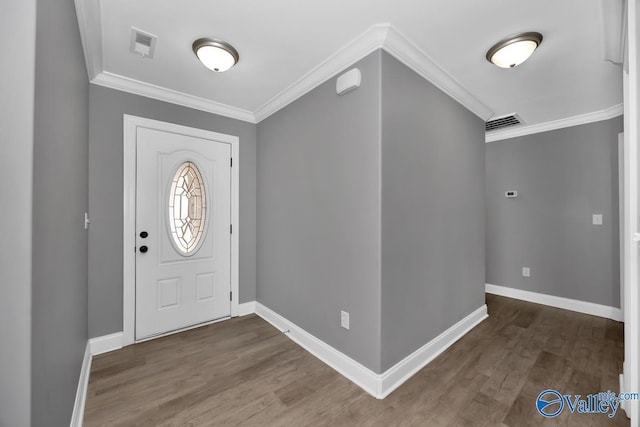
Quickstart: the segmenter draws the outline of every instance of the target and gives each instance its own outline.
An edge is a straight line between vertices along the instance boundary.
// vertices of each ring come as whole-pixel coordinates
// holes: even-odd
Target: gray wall
[[[82,223],[88,206],[88,81],[73,0],[56,1],[38,1],[36,58],[33,201],[32,388],[32,426],[69,426],[87,339],[87,234]]]
[[[383,52],[382,61],[382,341],[382,370],[387,369],[484,304],[484,244],[484,124],[482,120],[391,56]]]
[[[4,208],[0,210],[0,231],[4,240],[0,247],[0,300],[2,304],[0,315],[0,427],[30,426],[31,356],[31,295],[32,243],[31,238],[32,216],[33,128],[35,52],[36,40],[36,0],[3,0],[0,16],[0,40],[1,54],[12,66],[0,66],[0,142],[3,153],[0,157],[0,196]],[[4,203],[11,200],[11,211]],[[21,43],[15,43],[17,34]]]
[[[255,301],[256,227],[256,125],[90,84],[89,107],[90,114],[89,163],[89,210],[92,222],[89,234],[89,336],[94,337],[122,331],[123,295],[122,239],[123,221],[123,113],[238,136],[240,140],[240,270],[240,302]]]
[[[379,192],[380,132],[379,128],[380,82],[380,54],[378,50],[355,65],[362,71],[362,84],[360,88],[343,96],[336,96],[334,77],[265,120],[258,125],[258,287],[257,300],[325,342],[375,371],[380,372],[380,281]],[[340,310],[350,312],[350,331],[340,328]]]
[[[622,117],[609,120],[489,143],[486,150],[487,217],[487,283],[617,307],[620,303],[619,272],[618,196],[617,139],[623,125]],[[596,213],[603,214],[603,225],[592,225],[592,216]],[[506,199],[503,193],[507,190],[517,190],[520,198]],[[531,277],[522,277],[522,266],[531,268]]]

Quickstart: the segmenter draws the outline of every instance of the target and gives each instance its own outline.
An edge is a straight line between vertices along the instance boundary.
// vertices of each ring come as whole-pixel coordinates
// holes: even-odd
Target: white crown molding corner
[[[607,306],[595,303],[555,296],[527,291],[504,286],[489,284],[485,284],[486,293],[492,294],[539,304],[605,318],[620,322],[624,321],[622,310],[619,308]]]
[[[238,306],[238,311],[237,315],[240,317],[255,313],[256,311],[256,302],[254,301],[250,301],[252,302],[240,303]]]
[[[484,120],[493,115],[493,111],[486,106],[466,89],[453,77],[436,64],[429,56],[389,23],[380,23],[371,27],[303,76],[257,109],[255,115],[257,122],[261,121],[299,98],[361,59],[365,57],[377,49],[383,49],[394,57],[453,98]]]
[[[383,399],[481,322],[488,317],[486,304],[479,308],[461,320],[383,373],[377,374],[304,330],[260,303],[256,303],[256,314],[281,331],[300,346],[377,399]]]
[[[433,360],[465,335],[480,323],[488,317],[487,305],[483,305],[449,328],[407,357],[382,374],[381,379],[381,385],[382,395],[378,398],[384,398],[391,393]]]
[[[89,341],[87,341],[80,374],[78,384],[74,406],[71,420],[70,427],[81,427],[83,424],[83,418],[87,392],[90,373],[92,360],[90,345]]]
[[[485,135],[485,142],[492,142],[549,131],[564,128],[586,124],[606,120],[617,117],[623,114],[623,104],[618,104],[602,110],[601,110],[547,122],[525,126],[520,126],[502,130],[490,132]]]
[[[141,81],[119,75],[105,71],[102,71],[91,80],[91,83],[102,86],[150,98],[187,107],[255,124],[256,122],[255,115],[250,111],[220,103],[206,99]]]
[[[377,49],[382,48],[391,27],[390,23],[379,23],[371,27],[309,71],[289,86],[277,94],[262,105],[254,112],[258,123],[288,105],[328,80],[335,75]]]
[[[492,110],[484,104],[470,92],[457,80],[438,65],[432,58],[393,26],[389,30],[387,37],[384,42],[383,49],[395,58],[410,68],[422,77],[430,82],[485,121],[494,114]]]
[[[120,349],[123,347],[123,334],[124,333],[120,332],[115,333],[90,339],[89,343],[91,355],[93,356],[101,354]]]
[[[102,25],[101,24],[101,10],[99,0],[74,0],[85,61],[89,80],[93,80],[103,69]]]

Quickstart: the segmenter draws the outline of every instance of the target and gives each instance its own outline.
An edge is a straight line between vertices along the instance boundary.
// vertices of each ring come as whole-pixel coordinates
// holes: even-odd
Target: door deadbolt
[[[140,237],[143,238],[147,238],[148,236],[148,232],[144,231],[143,230],[140,234]]]

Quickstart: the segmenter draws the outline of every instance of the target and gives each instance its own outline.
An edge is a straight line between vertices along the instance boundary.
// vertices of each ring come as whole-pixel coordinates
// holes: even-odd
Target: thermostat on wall
[[[518,196],[518,191],[513,190],[509,190],[505,192],[505,197],[508,198],[517,198]]]

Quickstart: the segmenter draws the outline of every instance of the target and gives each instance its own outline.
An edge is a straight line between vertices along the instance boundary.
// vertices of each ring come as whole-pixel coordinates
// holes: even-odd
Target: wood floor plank
[[[562,393],[586,395],[616,389],[624,353],[622,323],[488,294],[489,317],[383,400],[375,399],[288,339],[285,335],[255,315],[237,318],[135,345],[94,358],[89,383],[84,421],[86,426],[422,426],[520,427],[525,426],[628,426],[629,422],[620,409],[613,419],[601,414],[572,414],[565,410],[558,418],[546,419],[536,412],[535,401],[541,391],[551,387]]]

